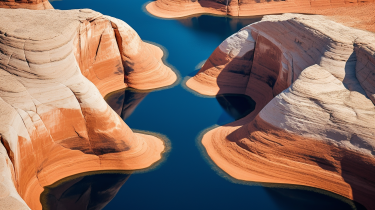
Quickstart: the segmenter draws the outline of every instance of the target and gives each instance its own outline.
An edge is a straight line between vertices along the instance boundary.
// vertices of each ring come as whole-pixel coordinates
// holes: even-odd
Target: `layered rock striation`
[[[209,13],[222,15],[239,16],[252,16],[270,14],[288,13],[295,12],[303,13],[305,12],[309,13],[316,9],[323,9],[354,6],[359,4],[375,2],[372,0],[361,1],[353,0],[348,1],[346,0],[335,0],[337,1],[323,0],[316,1],[310,0],[277,0],[273,1],[251,0],[156,0],[147,5],[147,10],[154,15],[162,17],[171,18],[180,17],[194,14],[205,13]]]
[[[0,8],[11,8],[15,9],[20,8],[38,10],[53,9],[53,7],[48,0],[0,0]]]
[[[112,91],[129,86],[143,89],[158,88],[172,84],[176,79],[175,73],[163,64],[161,48],[143,42],[135,31],[124,22],[87,9],[66,11],[54,10],[24,10],[0,9],[0,93],[0,169],[0,209],[42,209],[39,196],[45,187],[63,178],[83,172],[101,170],[134,170],[148,167],[160,159],[165,147],[163,141],[153,136],[134,133],[104,100],[103,96]]]
[[[157,0],[150,3],[146,6],[147,11],[156,16],[166,18],[174,18],[197,14],[209,13],[211,14],[235,16],[253,16],[273,14],[290,13],[321,14],[323,15],[332,16],[335,20],[353,27],[357,27],[361,29],[375,31],[374,17],[373,12],[375,8],[375,4],[374,0],[367,0],[363,1],[353,0],[275,0],[271,1],[259,0]]]
[[[227,39],[216,49],[196,76],[187,81],[187,86],[201,94],[212,95],[229,93],[244,94],[251,97],[256,103],[254,111],[242,119],[209,131],[202,137],[202,142],[209,156],[217,166],[236,179],[258,182],[292,184],[320,188],[360,202],[368,209],[375,209],[375,203],[372,199],[375,195],[375,102],[374,98],[375,88],[375,37],[373,33],[350,28],[334,22],[322,16],[310,15],[284,14],[285,15],[266,16],[259,22],[249,25]]]

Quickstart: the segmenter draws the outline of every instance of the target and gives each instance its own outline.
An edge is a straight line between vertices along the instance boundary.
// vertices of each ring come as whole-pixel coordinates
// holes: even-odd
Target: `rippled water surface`
[[[181,85],[181,81],[195,74],[201,64],[225,38],[247,25],[259,20],[261,18],[233,18],[204,15],[171,20],[156,18],[151,16],[144,11],[145,0],[65,0],[51,2],[56,9],[71,9],[90,8],[107,15],[122,19],[135,29],[143,40],[157,43],[163,46],[169,54],[166,60],[176,71],[181,77],[180,83],[170,88],[148,92],[141,92],[129,89],[125,91],[121,90],[109,95],[106,99],[116,112],[120,114],[128,125],[133,129],[159,133],[166,136],[170,141],[172,148],[167,157],[160,165],[151,170],[140,173],[126,174],[107,173],[93,175],[87,174],[71,177],[59,182],[45,190],[41,198],[52,209],[104,209],[108,210],[127,209],[163,209],[167,210],[200,209],[215,209],[294,210],[316,210],[353,209],[349,201],[308,190],[296,189],[262,187],[247,183],[239,183],[225,177],[225,173],[216,168],[207,158],[198,140],[202,131],[216,125],[223,125],[241,117],[245,114],[249,113],[254,105],[251,98],[234,95],[227,95],[209,98],[198,96],[187,90]]]

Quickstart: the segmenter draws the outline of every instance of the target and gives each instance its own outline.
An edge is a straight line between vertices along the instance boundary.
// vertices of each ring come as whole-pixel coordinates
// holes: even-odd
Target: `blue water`
[[[96,204],[110,202],[103,208],[107,210],[122,209],[163,209],[167,210],[200,209],[211,209],[296,210],[333,210],[338,209],[342,210],[353,209],[347,202],[327,195],[307,190],[297,189],[273,188],[237,183],[225,177],[224,173],[214,166],[206,156],[197,139],[203,130],[216,125],[222,125],[240,117],[250,110],[240,104],[246,104],[250,99],[232,97],[210,98],[198,96],[189,91],[180,83],[174,87],[145,93],[138,93],[131,90],[117,92],[119,106],[124,100],[132,106],[126,110],[120,110],[127,124],[133,129],[155,132],[167,136],[171,145],[171,150],[165,160],[158,166],[152,170],[130,175],[102,174],[77,176],[49,188],[42,196],[42,200],[47,198],[47,203],[57,203],[55,195],[62,196],[58,199],[59,207],[50,207],[54,209],[100,209],[104,206]],[[212,52],[224,39],[250,23],[260,20],[260,18],[232,18],[204,15],[173,20],[169,20],[152,17],[144,11],[145,0],[65,0],[51,2],[56,9],[74,9],[89,8],[123,20],[135,29],[143,40],[160,44],[165,48],[168,53],[167,62],[174,68],[181,78],[180,82],[188,76],[192,76],[198,69],[197,65],[209,57]],[[106,189],[103,183],[99,188],[97,183],[107,179],[111,180]],[[85,202],[91,204],[82,207]],[[131,104],[136,101],[141,103]]]

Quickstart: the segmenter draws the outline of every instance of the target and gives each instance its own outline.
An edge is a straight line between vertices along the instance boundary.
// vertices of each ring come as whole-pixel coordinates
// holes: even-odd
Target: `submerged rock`
[[[154,136],[134,133],[108,105],[102,97],[108,93],[128,86],[143,89],[157,88],[173,84],[177,77],[174,72],[163,64],[161,48],[143,42],[132,28],[122,21],[109,17],[88,9],[64,11],[56,10],[46,10],[40,11],[20,9],[0,9],[0,93],[0,170],[0,209],[42,209],[39,197],[44,188],[65,177],[84,172],[100,170],[134,170],[148,167],[160,159],[165,147],[163,141]]]
[[[247,116],[235,122],[211,130],[203,136],[202,142],[210,158],[222,169],[234,178],[249,181],[303,185],[327,190],[359,202],[369,209],[375,209],[373,198],[375,194],[375,98],[375,37],[373,33],[350,28],[334,22],[322,16],[310,15],[285,14],[264,17],[262,21],[249,25],[227,39],[216,49],[199,72],[187,82],[187,86],[201,94],[210,95],[229,93],[244,94],[251,97],[256,103],[255,110]]]

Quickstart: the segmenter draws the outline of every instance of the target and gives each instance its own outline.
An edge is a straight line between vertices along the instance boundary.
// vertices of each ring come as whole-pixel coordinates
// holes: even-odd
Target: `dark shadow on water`
[[[352,201],[337,195],[337,197],[345,202],[339,202],[335,199],[322,193],[311,191],[306,186],[306,189],[297,189],[277,188],[265,187],[266,192],[271,196],[281,210],[299,209],[308,210],[326,209],[349,210],[367,210],[361,204]],[[315,189],[318,191],[322,191],[324,190]],[[325,192],[331,194],[333,193]]]
[[[222,40],[224,40],[235,32],[244,27],[250,24],[260,21],[262,18],[262,16],[254,17],[245,17],[247,18],[239,17],[216,16],[212,15],[197,15],[193,16],[190,16],[178,19],[179,22],[185,26],[191,29],[199,32],[206,33],[213,36],[218,36]]]
[[[150,92],[148,91],[141,91],[130,88],[126,88],[109,94],[105,97],[105,99],[109,105],[124,121],[133,113],[136,108],[141,102]]]
[[[196,75],[200,70],[200,69],[196,70],[195,70],[187,75],[187,76],[192,77]]]
[[[256,102],[250,97],[246,95],[238,94],[220,94],[222,95],[217,95],[216,98],[219,103],[226,112],[236,120],[238,120],[246,116],[252,112],[255,108]]]
[[[125,96],[124,99],[121,115],[120,114],[121,117],[124,121],[133,113],[135,109],[139,104],[149,93],[150,92],[143,91],[139,91],[132,89],[126,89],[124,93]]]
[[[223,108],[225,112],[219,117],[217,124],[220,125],[224,125],[231,122],[235,120],[238,120],[246,116],[252,112],[255,108],[256,102],[250,97],[246,95],[238,94],[221,94],[216,96],[216,98],[221,107]]]
[[[130,176],[130,174],[122,173],[104,173],[100,174],[85,174],[77,175],[63,179],[51,186],[46,187],[40,197],[43,206],[43,210],[101,210],[111,201]]]

